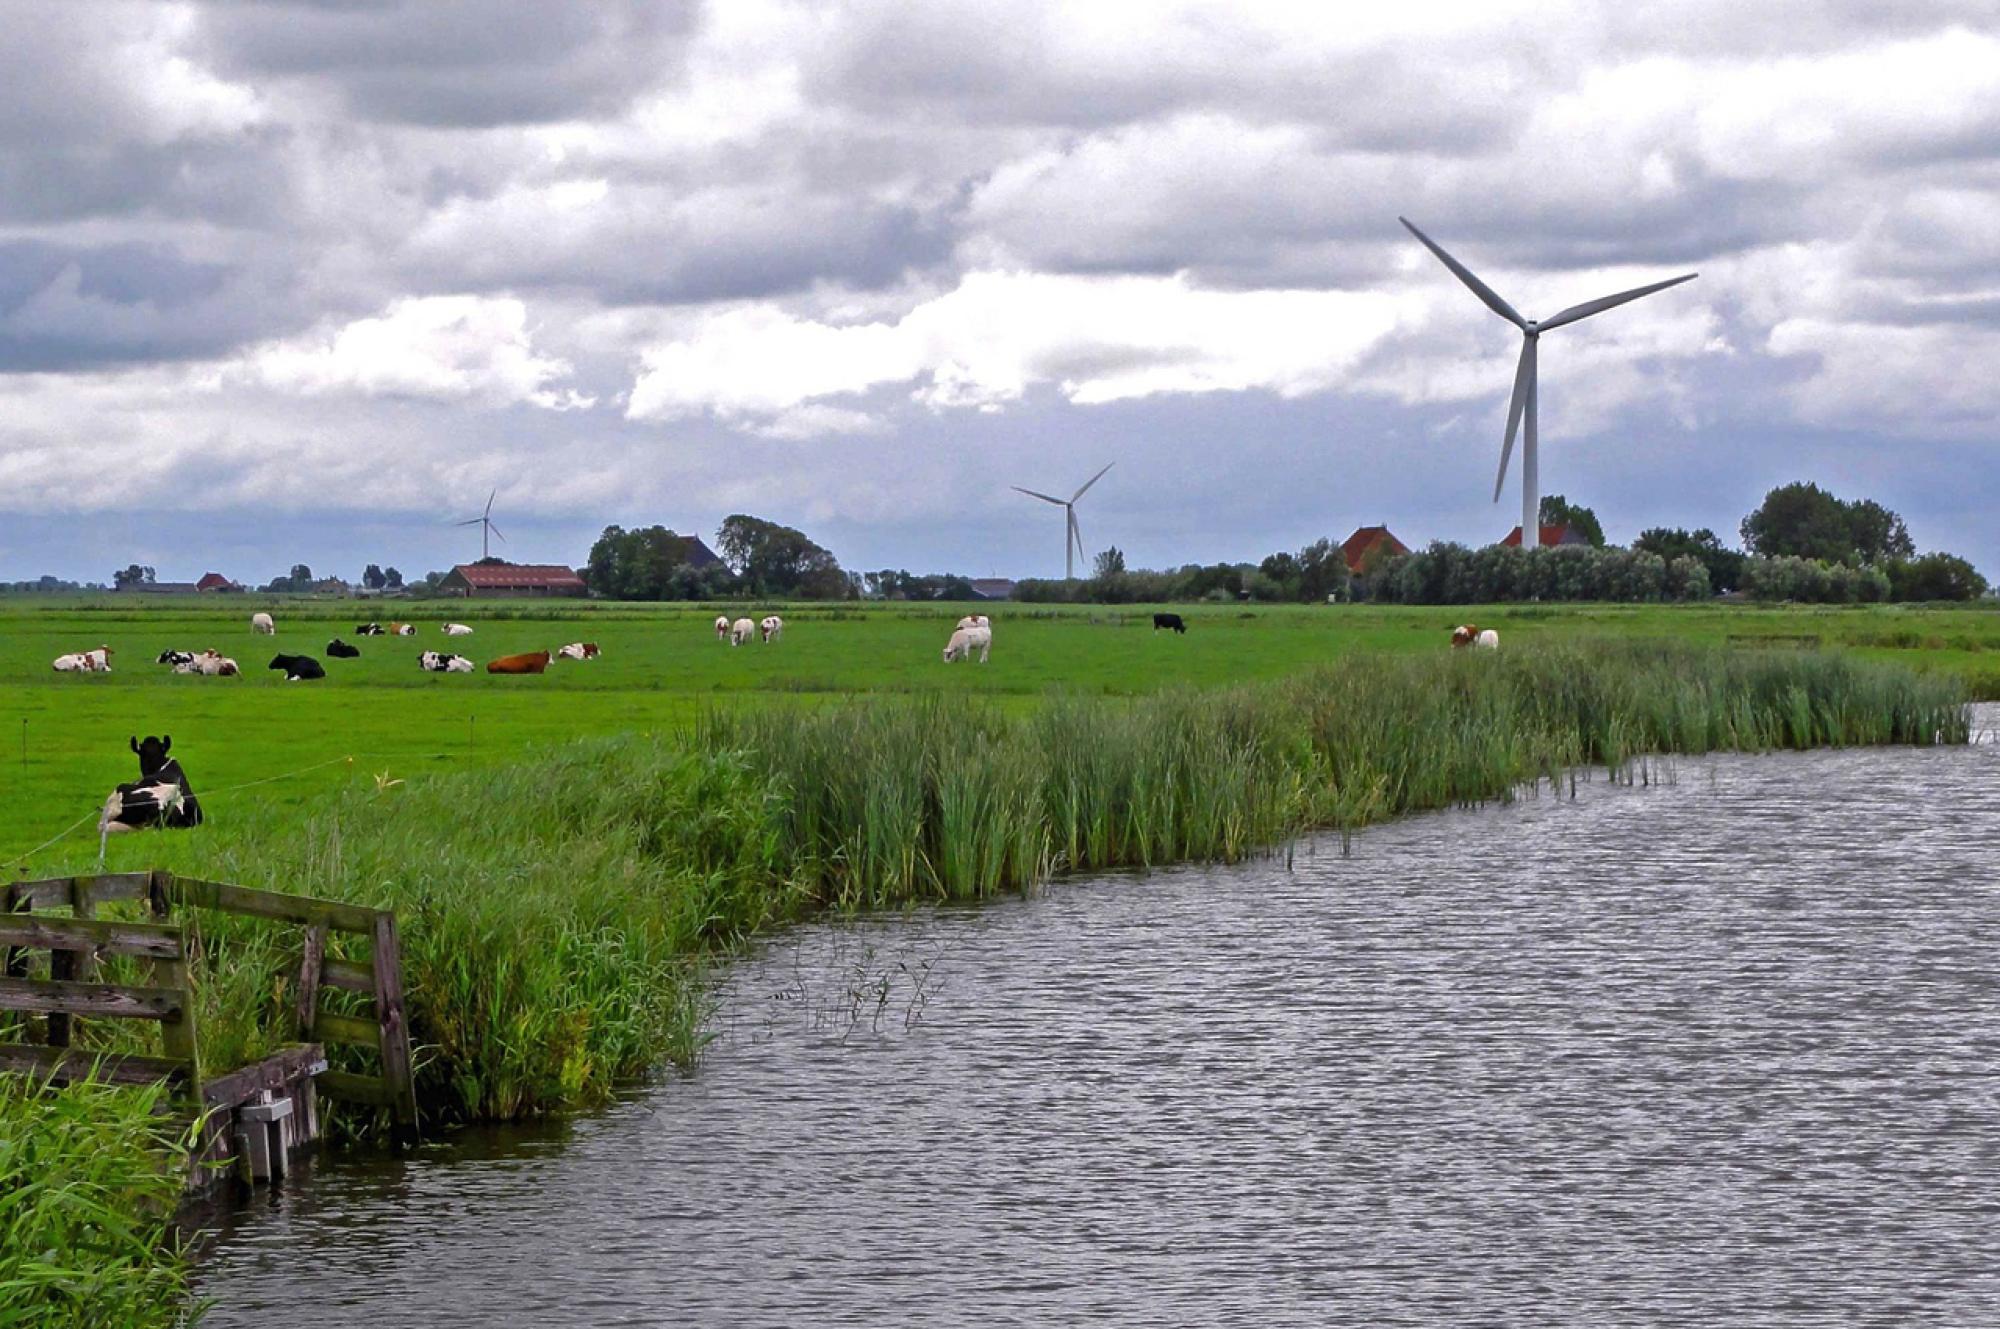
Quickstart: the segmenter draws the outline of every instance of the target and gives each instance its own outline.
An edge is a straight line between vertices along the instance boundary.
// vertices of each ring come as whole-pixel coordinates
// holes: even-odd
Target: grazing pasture
[[[939,646],[970,607],[964,604],[784,605],[784,649],[717,650],[714,606],[462,601],[409,602],[396,609],[423,628],[418,638],[374,637],[360,659],[327,658],[324,681],[288,687],[280,673],[250,668],[237,678],[179,674],[153,662],[164,649],[204,650],[268,660],[271,639],[254,636],[244,598],[136,601],[104,596],[86,599],[0,598],[0,765],[10,797],[0,809],[0,865],[93,811],[130,771],[129,735],[170,731],[218,820],[244,799],[305,806],[341,788],[516,760],[529,749],[580,736],[684,730],[704,712],[782,696],[810,704],[868,693],[974,694],[1018,712],[1054,691],[1125,695],[1278,678],[1353,651],[1444,652],[1452,626],[1468,620],[1498,629],[1506,651],[1572,636],[1656,637],[1791,649],[1835,649],[1957,672],[1974,696],[2000,696],[2000,613],[1991,608],[1671,606],[1178,606],[1192,630],[1184,637],[1153,632],[1155,606],[1069,607],[1004,604],[976,606],[994,619],[997,649],[985,669],[952,669],[939,663]],[[311,654],[367,618],[352,601],[275,601],[276,650]],[[542,676],[488,676],[483,665],[497,656],[553,649],[580,637],[601,644],[603,656],[586,664],[556,658]],[[475,674],[427,674],[416,665],[447,622],[467,622]],[[55,674],[47,662],[82,642],[113,647],[112,673]],[[38,866],[74,865],[86,857],[81,837],[35,859]],[[777,606],[727,606],[754,621]]]

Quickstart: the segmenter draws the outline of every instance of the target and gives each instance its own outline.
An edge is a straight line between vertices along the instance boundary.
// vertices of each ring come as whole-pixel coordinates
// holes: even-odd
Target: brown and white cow
[[[545,651],[517,654],[500,657],[490,661],[486,667],[489,674],[544,674],[551,658],[551,652]]]
[[[574,642],[563,645],[554,653],[561,658],[579,661],[599,658],[600,652],[598,644],[593,642]]]

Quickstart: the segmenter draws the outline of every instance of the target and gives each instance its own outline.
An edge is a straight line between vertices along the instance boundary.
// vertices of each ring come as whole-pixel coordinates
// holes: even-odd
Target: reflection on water
[[[2000,882],[2000,746],[1680,760],[1666,786],[1580,785],[1578,795],[1413,819],[1280,862],[1063,883],[1032,898],[796,932],[736,968],[706,1061],[597,1117],[532,1131],[470,1133],[407,1164],[334,1162],[222,1233],[203,1269],[215,1325],[926,1324],[1975,1324],[2000,1319]]]

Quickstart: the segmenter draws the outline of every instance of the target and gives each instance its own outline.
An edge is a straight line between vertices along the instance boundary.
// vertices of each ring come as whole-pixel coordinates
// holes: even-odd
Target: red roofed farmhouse
[[[1371,570],[1382,558],[1410,553],[1407,547],[1384,525],[1358,527],[1342,546],[1344,557],[1351,574],[1358,576]]]
[[[573,569],[558,565],[522,565],[498,563],[457,565],[440,581],[440,588],[471,597],[584,597],[587,593],[586,585]]]

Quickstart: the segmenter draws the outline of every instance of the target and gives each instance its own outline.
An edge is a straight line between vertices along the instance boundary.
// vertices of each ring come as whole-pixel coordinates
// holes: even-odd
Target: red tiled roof
[[[452,571],[475,589],[496,589],[516,587],[584,586],[581,578],[568,566],[554,565],[476,564],[456,566]]]
[[[1544,524],[1539,527],[1539,544],[1545,547],[1569,544],[1588,544],[1587,539],[1566,524]],[[1518,524],[1499,544],[1506,546],[1519,546],[1521,542],[1521,528]]]
[[[220,573],[208,572],[195,585],[198,590],[208,590],[225,589],[235,584]]]
[[[1386,544],[1386,552],[1391,555],[1407,554],[1409,550],[1385,525],[1359,527],[1344,543],[1342,549],[1345,560],[1351,572],[1358,573],[1364,560],[1371,551]]]

